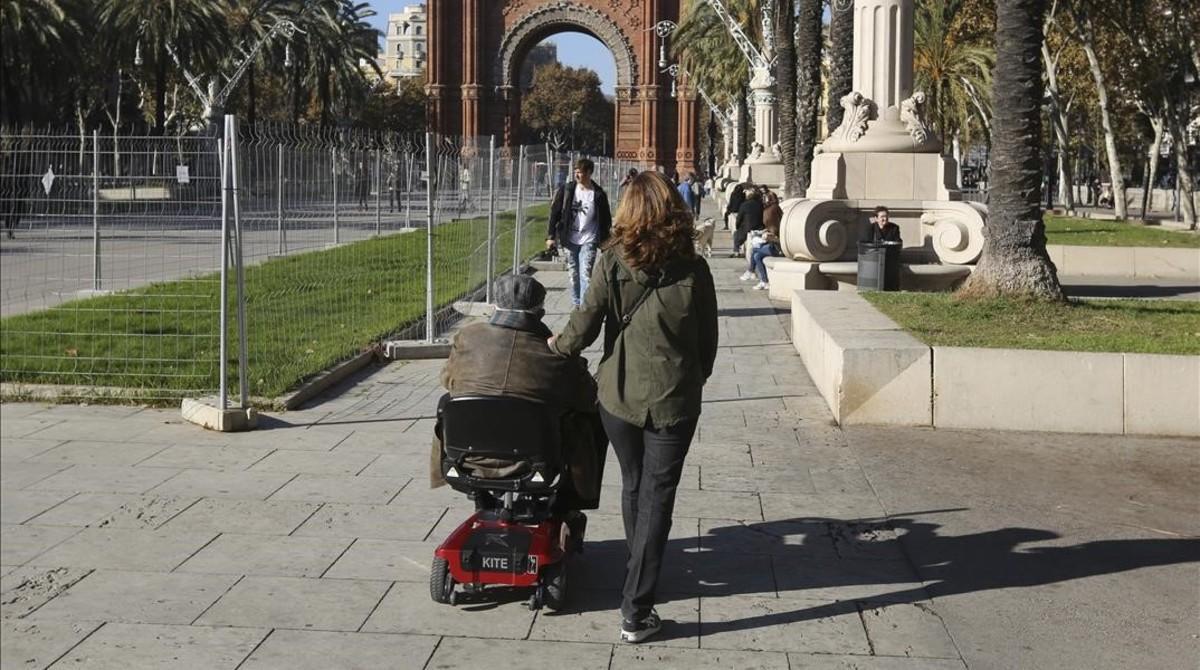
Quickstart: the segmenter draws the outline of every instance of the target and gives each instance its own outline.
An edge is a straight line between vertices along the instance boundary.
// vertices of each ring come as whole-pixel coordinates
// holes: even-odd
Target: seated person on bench
[[[472,324],[462,329],[455,337],[449,357],[441,375],[441,382],[452,397],[466,395],[514,396],[553,405],[563,411],[563,460],[569,469],[577,497],[584,500],[597,499],[599,494],[600,466],[607,440],[600,425],[596,401],[596,383],[588,373],[586,361],[579,356],[563,358],[551,351],[546,340],[553,334],[542,322],[545,289],[537,280],[525,275],[504,276],[495,283],[496,312],[487,323]],[[466,463],[475,477],[510,477],[521,473],[529,464],[496,459],[480,458]],[[445,484],[440,471],[441,443],[439,425],[435,435],[431,457],[431,486],[435,488]]]

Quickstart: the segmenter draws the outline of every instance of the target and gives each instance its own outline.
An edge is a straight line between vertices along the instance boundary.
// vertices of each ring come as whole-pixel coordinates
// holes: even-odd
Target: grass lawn
[[[943,293],[872,292],[862,294],[882,312],[929,345],[1105,352],[1200,355],[1200,303],[1189,301],[1150,300],[1082,300],[1060,304],[1003,299],[967,300]]]
[[[248,368],[251,395],[272,398],[289,391],[307,379],[424,317],[426,235],[418,231],[366,240],[326,250],[274,259],[245,268]],[[120,387],[153,391],[150,396],[170,400],[215,390],[219,384],[219,275],[209,275],[150,285],[126,292],[64,303],[54,308],[0,320],[0,382]],[[448,222],[434,228],[435,306],[448,305],[482,284],[486,276],[487,218]],[[542,249],[548,206],[528,208],[522,246],[526,259]],[[498,214],[497,272],[512,266],[514,215]],[[230,332],[230,389],[236,389],[236,332]],[[235,328],[232,278],[229,290],[230,329]]]
[[[1176,248],[1200,248],[1200,234],[1173,230],[1165,230],[1159,226],[1144,226],[1136,223],[1057,216],[1048,214],[1044,217],[1048,244],[1082,246],[1130,246]]]

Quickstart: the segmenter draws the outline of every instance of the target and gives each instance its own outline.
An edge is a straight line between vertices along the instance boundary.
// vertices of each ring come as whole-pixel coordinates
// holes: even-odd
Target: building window
[[[420,35],[421,35],[422,30],[420,26],[416,26],[415,30],[415,34],[419,36]]]
[[[402,25],[402,34],[408,35],[410,27],[408,22],[404,22]]]
[[[399,58],[403,58],[404,54],[403,47],[403,45],[398,44],[396,47],[396,57]]]

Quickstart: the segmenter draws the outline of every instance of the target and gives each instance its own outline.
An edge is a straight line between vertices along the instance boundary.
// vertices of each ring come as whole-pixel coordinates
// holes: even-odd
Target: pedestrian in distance
[[[360,160],[355,172],[355,192],[360,210],[365,211],[367,208],[368,197],[370,192],[369,177],[367,166],[365,161]]]
[[[677,190],[688,209],[694,216],[695,208],[694,199],[696,197],[693,190],[693,175],[689,174],[682,183],[678,183]]]
[[[628,558],[622,592],[620,640],[639,643],[658,632],[663,624],[654,608],[679,480],[701,411],[703,387],[712,372],[718,344],[717,306],[713,279],[707,263],[694,252],[692,215],[669,180],[657,172],[642,172],[630,184],[618,208],[611,241],[604,248],[582,306],[572,314],[562,333],[549,341],[552,349],[561,356],[575,356],[604,333],[604,352],[597,374],[600,415],[623,474],[621,504]]]
[[[699,219],[701,212],[701,207],[703,198],[706,194],[704,179],[697,177],[693,172],[690,176],[693,199],[691,204],[694,218]]]
[[[398,160],[394,160],[391,164],[388,177],[389,199],[389,213],[401,207],[401,181],[402,171]]]
[[[730,197],[725,212],[725,221],[724,230],[729,230],[730,226],[729,222],[731,217],[736,217],[740,207],[744,201],[747,187],[751,188],[754,186],[747,182],[736,184],[730,193]],[[736,229],[736,221],[734,226]]]
[[[598,247],[608,240],[612,223],[612,216],[606,192],[592,180],[595,165],[590,159],[582,158],[575,162],[573,181],[560,186],[552,201],[546,240],[546,250],[552,250],[556,245],[566,251],[572,303],[575,308],[579,306],[587,292]]]
[[[761,191],[749,184],[744,190],[744,199],[737,211],[736,224],[733,237],[734,251],[731,257],[738,257],[744,255],[744,244],[752,231],[764,229],[763,216],[764,212]]]

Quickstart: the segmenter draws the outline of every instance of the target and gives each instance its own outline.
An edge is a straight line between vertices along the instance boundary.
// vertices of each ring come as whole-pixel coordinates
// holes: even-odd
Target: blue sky
[[[611,53],[601,42],[587,35],[574,33],[563,33],[553,37],[548,40],[557,43],[559,62],[572,67],[584,67],[597,72],[600,78],[603,92],[610,95],[614,93],[615,75],[615,62]],[[401,12],[405,5],[418,4],[412,0],[374,0],[368,3],[376,12],[376,16],[370,19],[373,26],[382,31],[386,31],[388,14]]]

